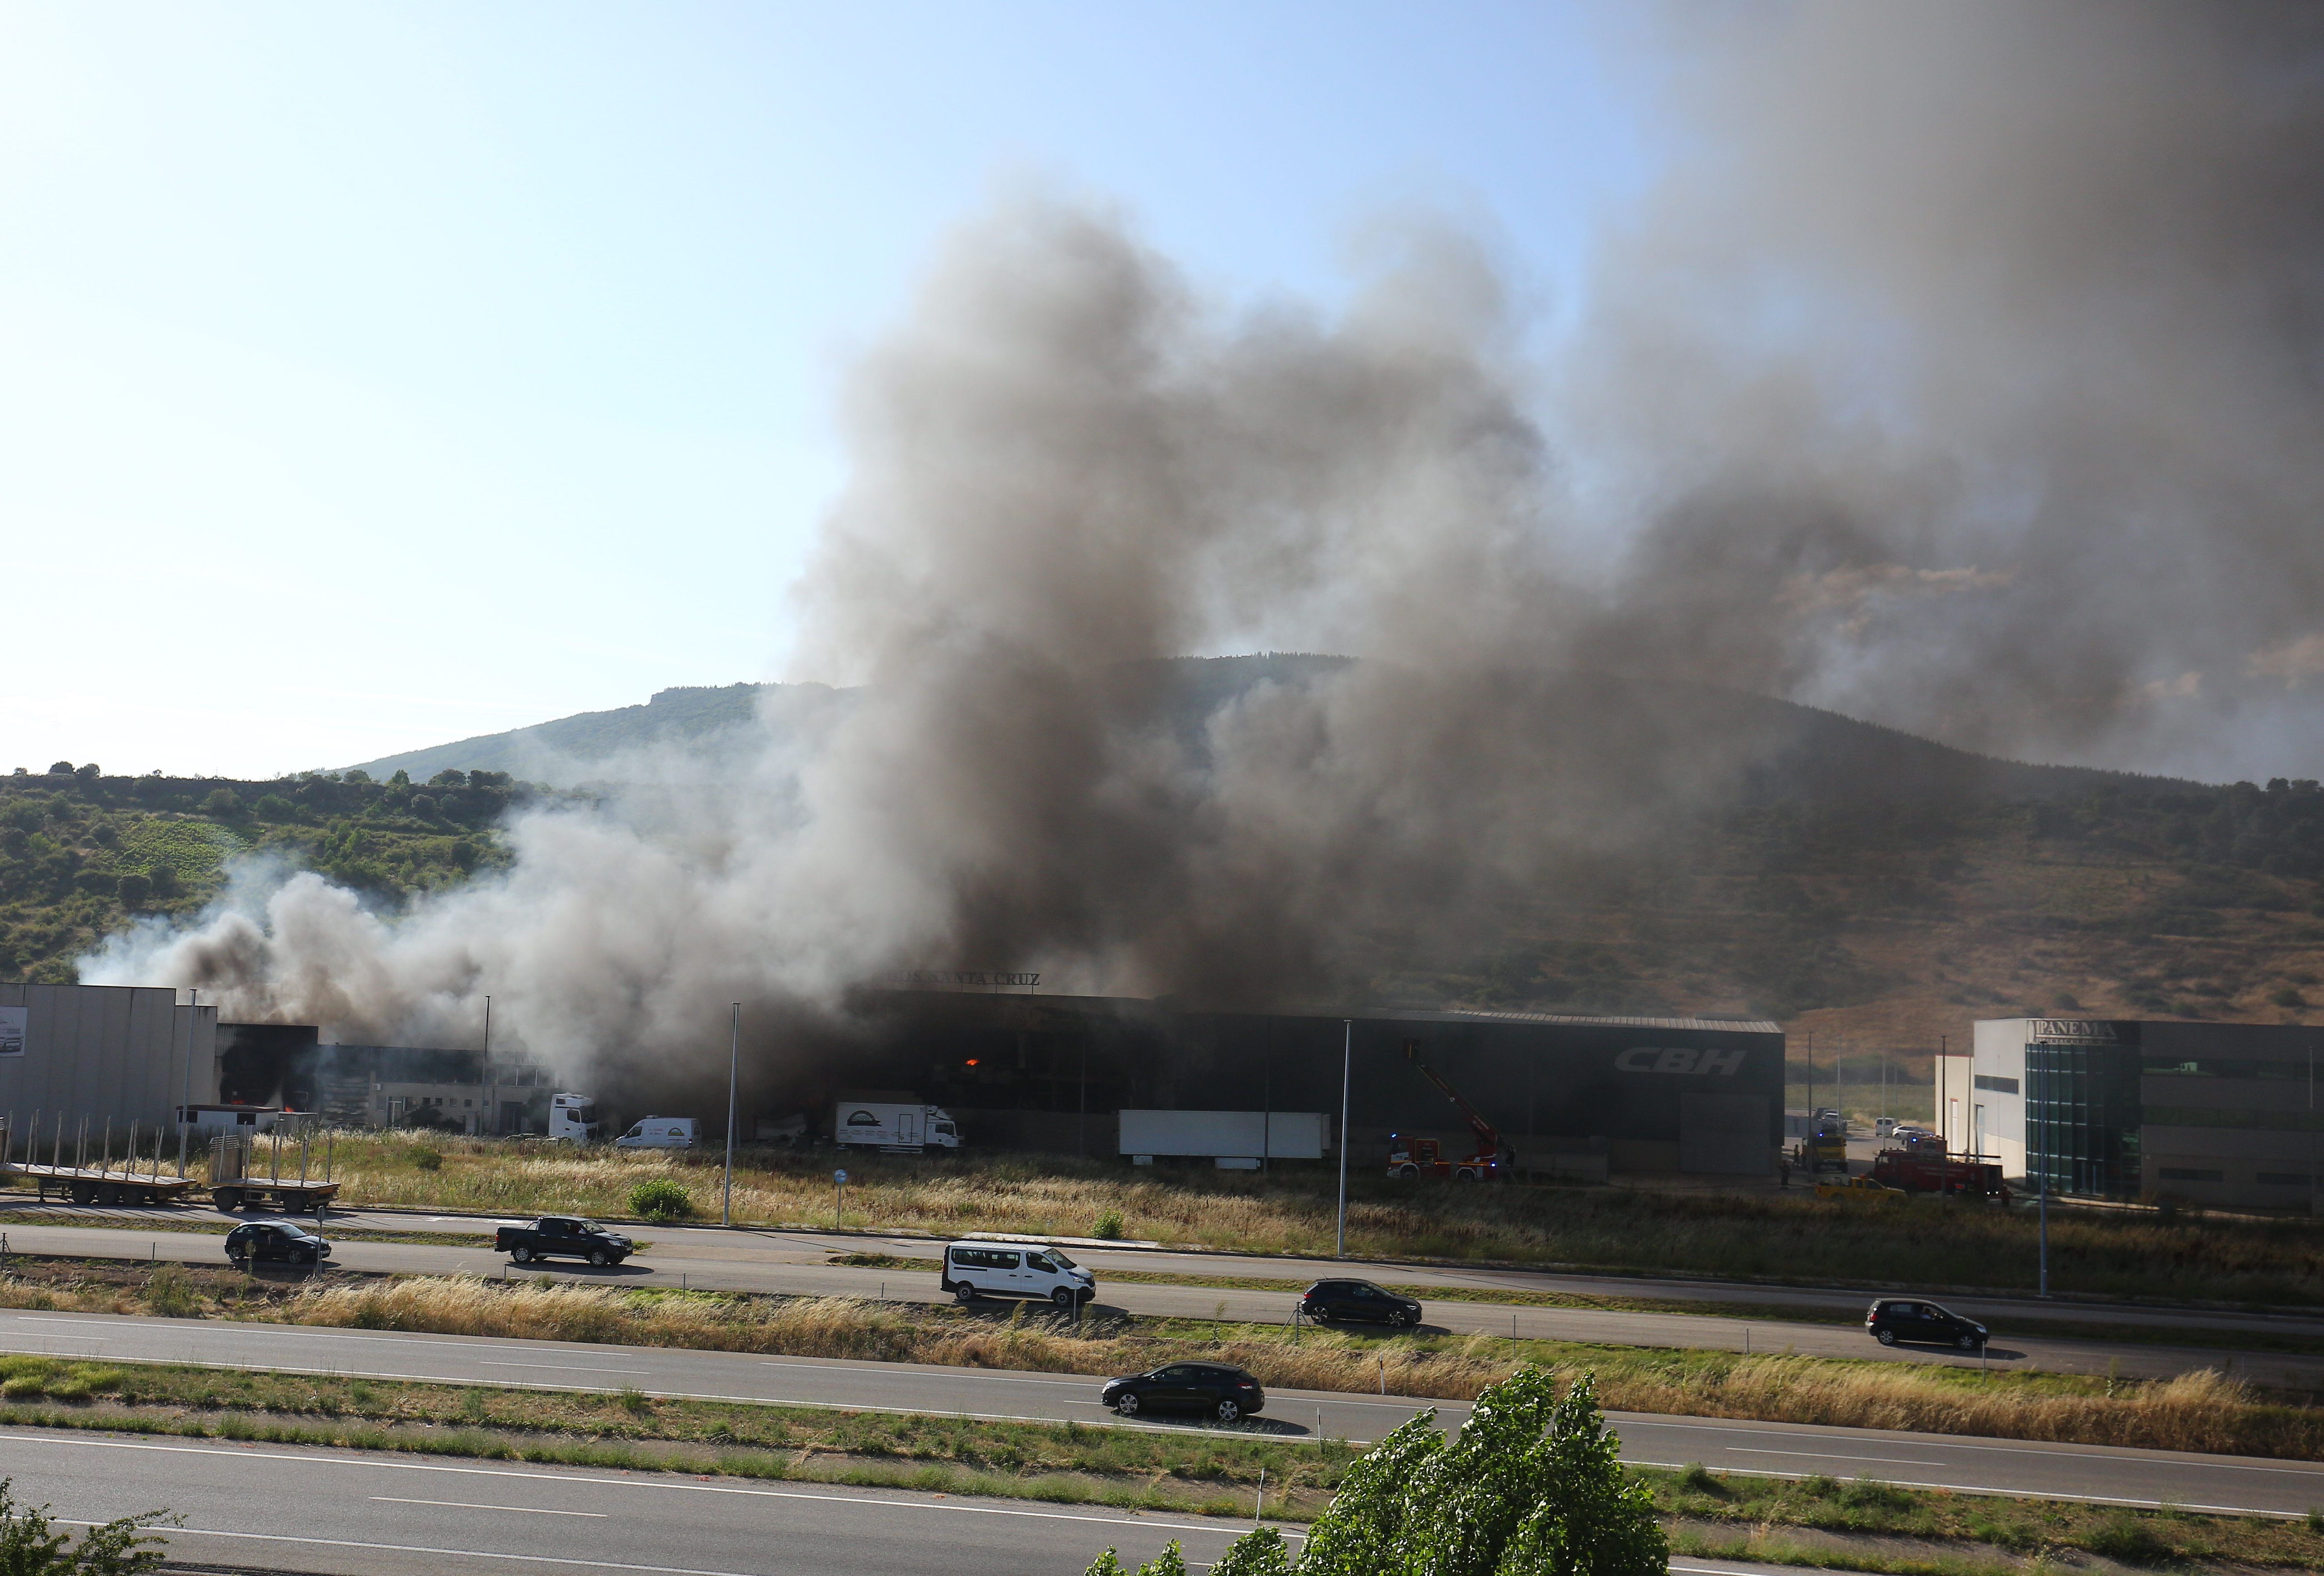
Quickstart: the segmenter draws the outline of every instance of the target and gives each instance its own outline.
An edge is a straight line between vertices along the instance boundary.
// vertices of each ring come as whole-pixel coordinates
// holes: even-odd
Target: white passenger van
[[[696,1142],[696,1118],[648,1117],[637,1123],[630,1130],[614,1140],[615,1147],[623,1149],[691,1148]]]
[[[1062,1311],[1095,1297],[1093,1273],[1074,1264],[1061,1250],[1043,1245],[998,1242],[958,1242],[947,1246],[941,1273],[940,1287],[965,1304],[979,1296],[1009,1297],[1047,1300]]]

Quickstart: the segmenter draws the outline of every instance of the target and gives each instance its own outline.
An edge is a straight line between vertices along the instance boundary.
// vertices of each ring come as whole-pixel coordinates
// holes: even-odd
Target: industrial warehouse
[[[1380,1010],[1351,1015],[1206,1011],[1175,1000],[1047,995],[999,987],[868,989],[857,997],[847,1032],[804,1036],[747,1071],[739,1117],[742,1135],[835,1138],[831,1114],[846,1102],[912,1101],[941,1108],[973,1148],[1167,1163],[1193,1158],[1257,1166],[1314,1163],[1341,1150],[1366,1164],[1397,1154],[1443,1156],[1446,1175],[1461,1175],[1464,1154],[1492,1163],[1480,1173],[1595,1182],[1628,1176],[1772,1177],[1784,1146],[1784,1034],[1775,1023],[1744,1018]],[[2314,1210],[2324,1172],[2324,1114],[2318,1110],[2317,1031],[2300,1025],[2022,1016],[1978,1022],[1970,1054],[1938,1057],[1938,1127],[1953,1153],[1989,1160],[2024,1194],[2120,1201],[2164,1198],[2218,1207]],[[470,1049],[324,1044],[312,1025],[219,1024],[216,1009],[158,987],[0,985],[0,1110],[18,1137],[60,1122],[155,1133],[186,1117],[197,1128],[290,1108],[347,1128],[421,1126],[483,1136],[548,1134],[553,1075],[526,1060]]]
[[[2146,1020],[2024,1017],[1980,1022],[1976,1025],[1967,1139],[2034,1191],[2113,1200],[2171,1198],[2199,1205],[2314,1210],[2323,1163],[2317,1099],[2317,1030],[2306,1026]]]
[[[1123,1110],[1259,1113],[1258,1163],[1336,1151],[1343,1099],[1354,1154],[1385,1154],[1390,1136],[1464,1155],[1480,1140],[1456,1097],[1497,1133],[1503,1168],[1515,1174],[1601,1181],[1618,1174],[1771,1175],[1781,1137],[1784,1035],[1774,1023],[1748,1019],[1395,1011],[1351,1015],[1201,1012],[1164,1001],[968,990],[882,990],[865,993],[853,1034],[817,1039],[749,1079],[740,1127],[747,1136],[796,1112],[827,1113],[837,1099],[897,1097],[945,1106],[975,1146],[1088,1156],[1120,1154]],[[323,1044],[311,1025],[217,1024],[214,1009],[177,1004],[175,992],[111,987],[20,987],[9,1003],[32,1000],[20,1062],[0,1052],[0,1108],[45,1107],[149,1122],[172,1119],[179,1102],[317,1112],[342,1126],[429,1125],[480,1136],[543,1133],[551,1085],[545,1070],[480,1051]],[[1321,1137],[1270,1154],[1266,1132],[1285,1129],[1294,1113],[1319,1117]]]
[[[914,1091],[953,1113],[974,1144],[1088,1156],[1122,1153],[1116,1113],[1144,1109],[1321,1113],[1337,1126],[1344,1095],[1351,1154],[1384,1156],[1390,1136],[1433,1140],[1449,1153],[1465,1153],[1477,1135],[1417,1063],[1429,1065],[1498,1130],[1518,1173],[1600,1181],[1617,1173],[1772,1176],[1781,1139],[1784,1035],[1772,1021],[1702,1016],[1604,1016],[1478,1012],[1377,1011],[1357,1015],[1203,1011],[1174,1001],[935,989],[869,992],[861,1010],[868,1032],[839,1059],[795,1071],[788,1093],[799,1108],[815,1111],[857,1084]]]

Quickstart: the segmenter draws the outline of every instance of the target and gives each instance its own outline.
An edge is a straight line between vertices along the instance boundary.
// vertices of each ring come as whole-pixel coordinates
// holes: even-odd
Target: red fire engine
[[[1517,1156],[1507,1147],[1498,1129],[1420,1055],[1419,1041],[1408,1039],[1402,1045],[1405,1057],[1461,1111],[1476,1137],[1476,1152],[1458,1163],[1443,1157],[1436,1140],[1389,1135],[1387,1174],[1393,1178],[1410,1179],[1428,1175],[1460,1181],[1482,1181],[1504,1178],[1513,1173]]]
[[[1997,1200],[2006,1207],[2011,1200],[1998,1163],[1978,1157],[1950,1155],[1941,1136],[1918,1130],[1899,1135],[1903,1145],[1884,1150],[1877,1156],[1871,1174],[1877,1181],[1909,1191],[1928,1192]]]

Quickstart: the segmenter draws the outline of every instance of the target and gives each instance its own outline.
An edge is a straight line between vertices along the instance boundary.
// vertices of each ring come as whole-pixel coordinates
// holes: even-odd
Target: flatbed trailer
[[[0,1123],[0,1182],[35,1187],[42,1202],[53,1192],[80,1205],[154,1204],[180,1202],[201,1185],[192,1178],[162,1175],[162,1145],[158,1123],[152,1131],[153,1151],[149,1162],[137,1157],[139,1123],[130,1124],[124,1154],[117,1162],[112,1153],[113,1136],[109,1120],[99,1136],[97,1164],[87,1165],[88,1143],[86,1119],[70,1142],[76,1154],[72,1164],[63,1162],[67,1143],[61,1114],[49,1144],[50,1158],[44,1164],[36,1158],[42,1144],[36,1127],[27,1145],[27,1158],[14,1160],[14,1136],[9,1125]]]
[[[235,1212],[254,1205],[290,1213],[305,1213],[327,1208],[340,1188],[331,1178],[332,1144],[327,1135],[320,1157],[310,1155],[311,1137],[302,1134],[298,1140],[295,1174],[284,1175],[284,1144],[279,1128],[270,1136],[269,1154],[262,1158],[253,1136],[224,1135],[213,1140],[208,1190],[212,1202],[221,1211]],[[319,1173],[310,1175],[310,1161],[319,1159]]]
[[[128,1170],[11,1163],[3,1174],[7,1182],[35,1186],[43,1202],[52,1191],[82,1205],[156,1204],[181,1202],[200,1185],[195,1179],[161,1176]]]

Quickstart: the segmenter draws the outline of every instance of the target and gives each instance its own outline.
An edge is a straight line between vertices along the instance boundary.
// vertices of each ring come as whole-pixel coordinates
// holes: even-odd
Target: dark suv
[[[1200,1411],[1222,1423],[1232,1423],[1263,1409],[1266,1395],[1253,1375],[1232,1366],[1204,1363],[1176,1363],[1149,1372],[1110,1380],[1102,1389],[1101,1403],[1129,1418],[1148,1410]]]
[[[314,1265],[332,1254],[328,1241],[287,1220],[241,1223],[226,1235],[225,1246],[226,1255],[237,1267],[247,1268],[253,1262],[272,1261]]]
[[[1366,1280],[1320,1280],[1305,1292],[1298,1311],[1309,1320],[1380,1322],[1402,1329],[1418,1325],[1424,1310],[1420,1302],[1397,1294]]]
[[[1903,1342],[1942,1344],[1970,1351],[1983,1348],[1988,1340],[1988,1328],[1932,1302],[1909,1299],[1881,1299],[1871,1305],[1867,1313],[1867,1329],[1884,1347]]]

